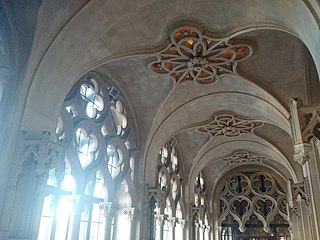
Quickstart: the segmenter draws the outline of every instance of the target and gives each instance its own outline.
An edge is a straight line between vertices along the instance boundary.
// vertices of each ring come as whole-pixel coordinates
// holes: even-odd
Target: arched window
[[[221,227],[220,239],[227,240],[236,238],[247,239],[257,238],[258,239],[289,239],[289,219],[287,215],[287,203],[286,194],[276,180],[270,174],[263,172],[241,172],[229,177],[220,191],[219,196],[219,224]]]
[[[152,201],[156,200],[153,205],[153,217],[154,221],[153,234],[153,239],[160,240],[167,240],[182,239],[183,235],[183,226],[184,222],[183,217],[183,213],[181,197],[182,193],[181,189],[182,173],[180,165],[179,155],[177,151],[177,147],[175,141],[172,139],[166,143],[166,145],[160,149],[157,165],[156,197],[149,200]]]
[[[44,200],[38,238],[40,240],[54,239],[58,240],[65,239],[93,240],[116,239],[124,239],[116,230],[116,223],[122,223],[119,209],[133,207],[128,187],[134,188],[134,158],[133,153],[134,139],[131,133],[131,124],[127,104],[120,92],[110,81],[106,81],[97,74],[89,73],[80,79],[69,92],[65,99],[57,125],[56,136],[57,140],[65,149],[65,158],[50,169],[47,185],[47,195]],[[126,239],[130,237],[130,232]]]

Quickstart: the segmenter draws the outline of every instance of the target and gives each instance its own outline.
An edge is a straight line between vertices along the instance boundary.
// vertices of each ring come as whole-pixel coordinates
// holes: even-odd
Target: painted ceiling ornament
[[[264,123],[253,120],[249,120],[241,117],[237,117],[236,114],[232,113],[222,113],[215,115],[212,120],[208,123],[198,128],[198,131],[203,132],[210,133],[213,138],[217,136],[222,135],[228,137],[234,137],[239,136],[246,133],[253,133],[254,129],[263,125],[263,124]]]
[[[236,151],[230,156],[221,160],[226,161],[231,165],[234,164],[245,164],[260,163],[267,158],[264,156],[256,155],[251,153],[247,151]]]
[[[246,44],[234,44],[229,43],[230,38],[211,38],[195,27],[187,26],[177,27],[171,34],[169,45],[162,50],[157,55],[157,59],[149,64],[149,67],[155,72],[159,74],[168,74],[175,82],[179,83],[187,81],[194,81],[200,84],[207,84],[215,82],[221,76],[224,74],[234,74],[238,63],[246,59],[252,55],[253,51],[252,47]]]

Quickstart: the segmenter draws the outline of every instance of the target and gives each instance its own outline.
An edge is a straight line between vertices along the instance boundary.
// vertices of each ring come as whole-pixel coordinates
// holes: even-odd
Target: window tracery
[[[287,213],[287,196],[278,183],[270,174],[262,172],[243,172],[241,173],[237,173],[227,179],[225,184],[219,194],[219,223],[222,227],[221,233],[221,237],[239,236],[253,236],[270,237],[283,235],[284,236],[288,236],[289,220]]]
[[[219,79],[223,74],[234,74],[238,63],[250,57],[253,51],[252,47],[247,44],[230,44],[230,38],[212,38],[207,34],[195,27],[189,26],[182,26],[174,29],[170,36],[170,42],[164,49],[157,53],[157,59],[149,64],[149,67],[155,72],[159,74],[169,74],[173,81],[179,83],[187,81],[193,81],[200,84],[207,84],[212,83]]]
[[[179,239],[183,234],[183,227],[184,223],[183,219],[182,198],[181,200],[182,190],[181,184],[182,178],[182,169],[181,171],[179,156],[176,145],[175,140],[172,139],[165,144],[165,146],[160,149],[157,164],[157,180],[155,189],[150,191],[149,201],[154,203],[150,206],[153,210],[153,219],[154,223],[153,232],[153,238],[160,240]]]
[[[194,189],[194,200],[192,208],[192,231],[193,239],[198,240],[205,240],[210,239],[210,225],[208,217],[208,213],[207,194],[206,190],[205,181],[202,172],[200,172],[196,178],[195,180]]]
[[[89,73],[80,79],[71,89],[65,99],[57,125],[56,136],[56,141],[65,148],[65,159],[61,159],[65,169],[57,178],[54,165],[52,171],[52,176],[47,183],[47,196],[44,201],[41,224],[38,239],[94,239],[98,240],[107,238],[120,239],[122,235],[118,231],[114,231],[113,227],[119,221],[123,221],[121,208],[133,208],[129,189],[122,193],[124,184],[126,189],[134,187],[134,138],[131,134],[131,125],[128,119],[128,107],[125,100],[119,91],[116,96],[109,91],[116,88],[95,73]],[[46,217],[45,213],[49,208],[58,213],[60,207],[64,213],[64,222],[57,216],[51,214],[51,224],[42,224]],[[56,227],[63,222],[64,230]],[[71,178],[73,179],[72,184],[66,180]],[[52,198],[56,200],[48,204]],[[58,182],[51,187],[52,182]]]

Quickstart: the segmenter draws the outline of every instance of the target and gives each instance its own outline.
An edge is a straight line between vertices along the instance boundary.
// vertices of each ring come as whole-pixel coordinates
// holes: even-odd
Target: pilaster
[[[319,155],[320,151],[320,146],[319,142],[320,134],[320,105],[304,106],[302,104],[298,99],[291,99],[290,103],[292,132],[294,147],[294,160],[298,162],[301,165],[304,178],[303,186],[297,186],[297,183],[293,184],[296,188],[302,200],[300,203],[301,217],[304,227],[305,234],[312,233],[312,236],[304,236],[304,239],[320,239],[320,229],[319,225],[320,219],[320,167],[319,163],[320,159]]]

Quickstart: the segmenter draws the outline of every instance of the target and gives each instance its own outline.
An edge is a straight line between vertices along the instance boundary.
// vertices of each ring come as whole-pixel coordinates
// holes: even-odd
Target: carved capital
[[[308,161],[310,157],[309,158],[309,153],[311,150],[311,145],[306,143],[299,143],[294,145],[294,160],[300,164],[303,165]]]
[[[127,217],[127,218],[130,222],[133,221],[135,212],[135,209],[133,208],[123,208],[122,210],[122,214]]]
[[[155,214],[154,218],[157,224],[161,226],[163,226],[165,221],[165,215],[163,214],[157,214],[159,213]]]
[[[41,175],[47,172],[49,168],[52,168],[52,165],[58,165],[58,161],[65,162],[62,156],[64,151],[62,147],[55,143],[50,141],[50,132],[44,132],[42,139],[37,139],[33,140],[28,139],[24,139],[23,144],[23,148],[21,155],[21,159],[18,165],[22,165],[23,162],[29,159],[36,161],[37,163],[35,170],[38,175]]]
[[[167,220],[169,223],[170,227],[175,227],[177,222],[177,219],[174,217],[168,217]]]
[[[108,218],[110,218],[114,217],[114,210],[113,203],[111,202],[100,202],[99,204],[99,208],[103,210],[103,215]]]
[[[178,224],[184,227],[184,226],[186,222],[186,220],[184,219],[180,219],[178,218],[176,219],[177,223]]]
[[[305,200],[307,205],[309,205],[309,199],[306,186],[305,187],[305,182],[300,182],[302,183],[293,183],[291,184],[292,190],[292,197],[293,201],[297,201],[299,200],[299,196],[302,200]]]

